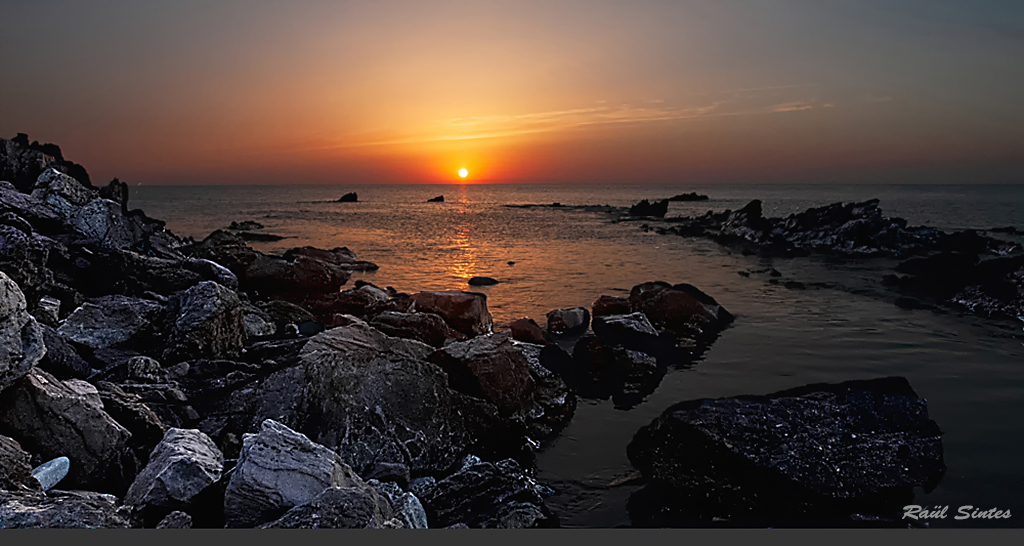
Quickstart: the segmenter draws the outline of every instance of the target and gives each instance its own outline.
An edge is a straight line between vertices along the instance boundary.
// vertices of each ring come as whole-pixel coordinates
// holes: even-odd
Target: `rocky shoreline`
[[[669,367],[693,363],[737,317],[693,285],[651,281],[634,286],[627,298],[603,296],[588,307],[551,310],[543,327],[527,317],[496,331],[483,294],[462,291],[402,293],[361,281],[346,289],[352,272],[377,269],[348,249],[294,248],[280,256],[261,253],[245,244],[259,224],[237,221],[199,241],[179,238],[139,210],[129,210],[128,186],[116,179],[103,188],[93,187],[83,168],[52,155],[53,145],[32,146],[20,138],[0,141],[4,179],[0,188],[0,528],[53,527],[90,528],[525,528],[558,526],[558,517],[544,503],[555,491],[535,478],[534,455],[572,419],[578,398],[612,399],[618,408],[633,407],[654,391]],[[627,453],[648,484],[629,506],[638,524],[666,525],[658,515],[675,510],[699,519],[708,514],[733,518],[858,518],[892,525],[892,505],[917,485],[933,486],[943,473],[941,433],[905,380],[886,379],[831,386],[817,385],[765,397],[683,402],[638,432]],[[747,494],[764,487],[794,500],[765,508]],[[684,500],[710,491],[716,500],[698,510]],[[767,448],[787,451],[788,458],[773,457]]]

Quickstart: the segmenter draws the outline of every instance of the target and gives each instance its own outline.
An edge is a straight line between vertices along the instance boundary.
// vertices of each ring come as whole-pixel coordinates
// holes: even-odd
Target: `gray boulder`
[[[171,363],[192,358],[229,358],[239,355],[246,339],[244,316],[241,301],[236,293],[212,281],[205,281],[175,296],[170,305],[170,340],[163,357]]]
[[[124,498],[124,504],[138,508],[152,507],[178,509],[186,507],[206,488],[221,478],[224,462],[223,455],[210,438],[198,430],[170,428],[152,453],[146,466],[138,475]]]
[[[94,199],[98,196],[95,192],[83,186],[80,182],[65,174],[51,168],[41,173],[30,196],[48,205],[58,216],[68,219],[81,207]]]
[[[122,493],[127,486],[122,456],[127,454],[126,444],[131,434],[104,411],[100,396],[96,388],[81,380],[60,381],[41,369],[35,369],[6,391],[0,399],[0,430],[16,439],[27,449],[48,459],[66,455],[71,461],[71,468],[65,483],[72,487],[115,493]]]
[[[61,334],[73,341],[95,349],[99,349],[122,346],[136,346],[143,345],[148,341],[164,311],[164,307],[159,303],[152,300],[115,295],[96,298],[87,302],[73,312],[58,329]]]
[[[60,379],[86,379],[94,371],[89,363],[82,358],[67,338],[52,327],[40,324],[46,349],[46,353],[38,366]]]
[[[275,521],[261,526],[260,528],[342,529],[347,528],[370,528],[374,529],[401,527],[393,522],[394,515],[386,496],[382,495],[372,488],[364,485],[352,487],[329,487],[308,502],[291,509]]]
[[[122,215],[121,207],[118,203],[105,199],[96,199],[72,212],[68,221],[74,230],[83,236],[89,241],[108,248],[129,248],[136,242],[137,236],[131,221]]]
[[[405,491],[395,482],[382,482],[371,478],[367,483],[388,499],[394,512],[394,517],[401,521],[405,529],[424,529],[428,528],[427,516],[421,503],[413,493]]]
[[[290,509],[310,502],[329,487],[365,489],[365,484],[339,456],[328,448],[313,442],[307,437],[272,420],[265,420],[258,434],[244,435],[241,455],[233,471],[225,493],[224,506],[227,527],[252,527],[277,518]]]
[[[46,352],[42,328],[32,316],[28,314],[25,298],[19,286],[4,273],[0,271],[0,391],[4,390],[17,380],[29,373],[32,368],[42,360]]]
[[[0,529],[56,528],[67,529],[128,528],[129,524],[123,513],[119,511],[116,496],[87,491],[18,492],[0,490]]]

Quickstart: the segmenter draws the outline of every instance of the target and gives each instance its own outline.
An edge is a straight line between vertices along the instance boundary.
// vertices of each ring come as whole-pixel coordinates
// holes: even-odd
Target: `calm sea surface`
[[[756,197],[764,202],[765,215],[778,216],[835,202],[879,198],[885,214],[948,230],[1013,225],[1024,228],[1024,186],[584,186],[503,185],[407,186],[363,186],[131,187],[131,206],[165,221],[173,233],[200,239],[235,220],[259,220],[265,232],[290,237],[280,242],[251,244],[263,252],[281,252],[294,246],[347,247],[381,267],[378,271],[353,276],[401,291],[466,289],[470,276],[496,277],[502,284],[471,289],[485,293],[497,328],[505,329],[510,321],[527,315],[542,324],[549,309],[590,305],[600,294],[625,295],[635,284],[657,280],[694,283],[738,317],[696,365],[670,370],[654,393],[630,410],[617,409],[610,400],[581,400],[572,423],[538,454],[539,477],[560,492],[548,501],[566,527],[614,527],[631,525],[625,503],[638,486],[613,485],[635,475],[624,450],[635,432],[673,403],[694,398],[762,394],[810,383],[902,375],[928,403],[931,416],[943,429],[947,475],[931,493],[917,492],[916,504],[949,506],[950,517],[931,523],[938,527],[1024,527],[1024,334],[1021,322],[998,322],[961,313],[900,309],[892,303],[897,296],[878,282],[894,261],[870,260],[836,264],[813,258],[767,259],[732,252],[709,241],[644,233],[635,222],[614,223],[609,214],[544,207],[515,209],[508,204],[630,205],[643,198],[658,199],[693,190],[710,195],[711,201],[671,204],[668,216],[702,214],[708,210],[737,209]],[[828,286],[796,291],[768,283],[767,276],[741,277],[738,271],[778,268],[783,278]],[[958,506],[1011,509],[1011,519],[953,521]],[[358,203],[331,202],[350,190],[358,192]],[[444,194],[445,203],[426,203],[427,199]]]

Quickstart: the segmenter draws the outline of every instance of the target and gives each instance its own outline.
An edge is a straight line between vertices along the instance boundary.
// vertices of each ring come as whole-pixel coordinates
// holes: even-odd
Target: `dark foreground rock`
[[[263,525],[259,528],[342,529],[354,528],[359,529],[402,528],[402,523],[394,520],[394,513],[387,498],[382,496],[373,488],[364,486],[350,487],[332,487],[327,488],[307,503],[295,507],[273,522]]]
[[[170,428],[154,450],[147,465],[139,474],[125,495],[124,504],[134,508],[159,513],[153,518],[159,521],[175,510],[188,508],[202,491],[220,479],[223,468],[223,455],[210,438],[198,430]]]
[[[129,528],[128,518],[119,509],[116,497],[111,495],[84,491],[52,491],[45,493],[26,493],[0,490],[0,529],[52,528],[71,529]]]
[[[22,448],[14,439],[0,435],[0,490],[16,491],[21,490],[38,490],[40,485],[32,476],[31,456],[26,452]]]
[[[647,426],[640,429],[626,450],[630,460],[650,482],[646,495],[640,495],[630,506],[631,518],[640,525],[667,524],[666,515],[691,519],[768,517],[784,520],[811,516],[825,518],[860,513],[891,517],[912,501],[914,487],[934,488],[945,472],[941,439],[942,433],[937,424],[928,418],[927,405],[902,377],[831,384],[815,384],[767,395],[689,401],[674,405]],[[659,497],[661,506],[651,506],[651,497]]]

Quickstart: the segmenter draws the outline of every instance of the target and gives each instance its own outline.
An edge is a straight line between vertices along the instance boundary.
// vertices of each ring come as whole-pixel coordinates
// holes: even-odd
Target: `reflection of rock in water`
[[[898,525],[902,507],[913,502],[913,488],[920,485],[930,492],[941,480],[945,471],[939,425],[928,418],[927,405],[902,377],[830,384],[816,384],[762,396],[694,400],[673,405],[649,425],[640,429],[626,450],[630,460],[651,483],[631,497],[628,508],[634,526],[691,526],[723,518],[735,526],[812,526]]]

